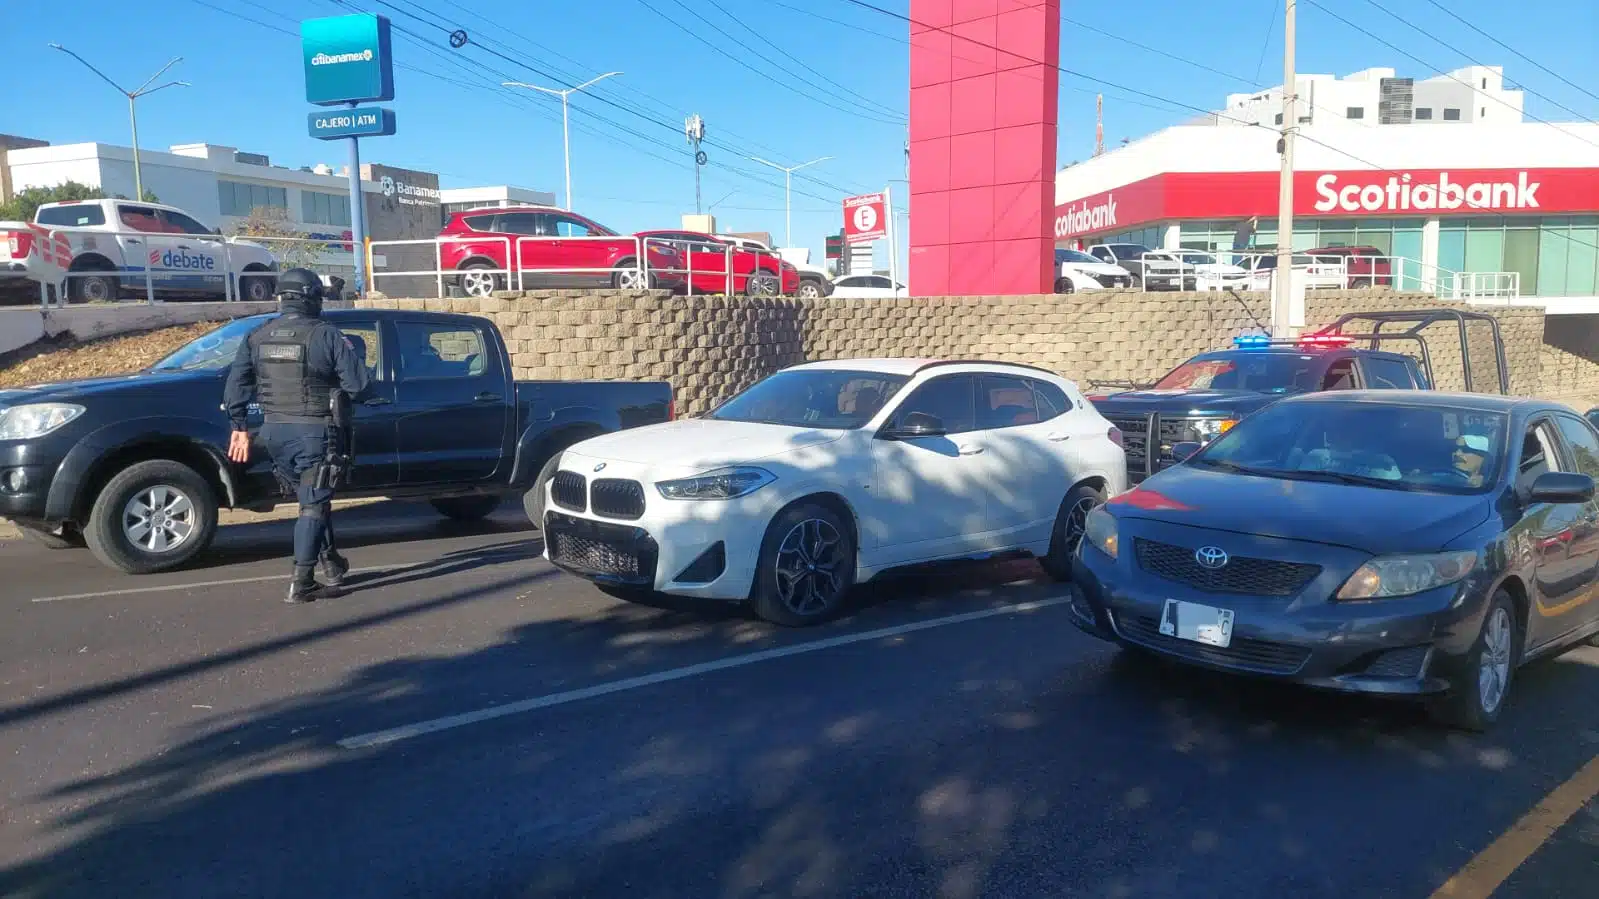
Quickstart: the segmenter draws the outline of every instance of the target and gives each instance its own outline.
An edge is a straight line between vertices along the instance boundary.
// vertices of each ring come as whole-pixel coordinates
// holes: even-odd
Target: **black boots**
[[[350,568],[349,561],[335,550],[327,550],[320,556],[320,566],[324,581],[330,587],[339,587],[343,585],[344,579]]]
[[[315,566],[301,566],[297,565],[285,601],[291,604],[301,604],[314,602],[319,599],[332,597],[338,595],[337,588],[319,583],[315,578]]]

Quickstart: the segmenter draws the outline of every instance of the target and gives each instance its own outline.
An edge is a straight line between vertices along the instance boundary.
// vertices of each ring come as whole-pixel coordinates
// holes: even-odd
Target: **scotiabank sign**
[[[1449,216],[1453,215],[1599,213],[1599,168],[1573,169],[1474,169],[1298,172],[1295,176],[1295,214],[1301,216],[1380,215]],[[1231,173],[1166,173],[1057,207],[1054,234],[1057,238],[1124,229],[1159,221],[1186,219],[1224,219],[1257,216],[1275,218],[1278,205],[1278,174],[1274,172],[1239,172]]]

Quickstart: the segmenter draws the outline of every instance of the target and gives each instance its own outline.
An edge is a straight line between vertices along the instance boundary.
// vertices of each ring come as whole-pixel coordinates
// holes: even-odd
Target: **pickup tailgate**
[[[624,429],[668,421],[673,415],[672,390],[668,382],[602,381],[517,381],[515,385],[518,407],[526,411],[525,422],[532,425],[553,419],[593,421],[617,428]]]

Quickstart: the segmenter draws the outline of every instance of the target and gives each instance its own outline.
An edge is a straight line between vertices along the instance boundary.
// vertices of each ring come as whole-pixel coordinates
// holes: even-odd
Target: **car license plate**
[[[1234,611],[1192,603],[1168,599],[1165,604],[1160,624],[1160,632],[1164,635],[1223,648],[1229,647],[1234,619]]]

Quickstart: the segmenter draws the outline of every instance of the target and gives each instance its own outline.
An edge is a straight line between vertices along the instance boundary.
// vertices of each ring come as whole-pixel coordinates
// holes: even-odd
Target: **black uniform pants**
[[[296,566],[314,566],[322,554],[335,550],[331,513],[332,490],[315,486],[316,471],[326,459],[328,425],[269,422],[263,425],[260,436],[272,460],[276,476],[284,485],[293,487],[299,504],[299,513],[294,530],[294,561]]]

